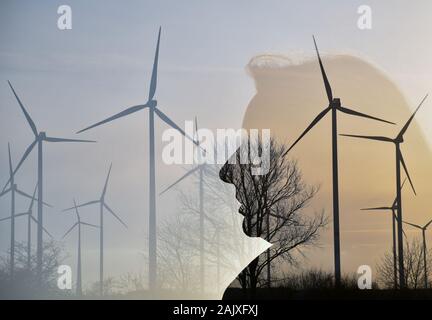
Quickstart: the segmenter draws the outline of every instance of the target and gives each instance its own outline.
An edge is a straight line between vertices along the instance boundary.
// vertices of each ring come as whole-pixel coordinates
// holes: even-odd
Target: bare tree
[[[15,247],[15,265],[16,270],[13,282],[10,281],[9,274],[9,256],[8,254],[0,258],[0,296],[35,298],[51,297],[57,295],[64,295],[66,292],[61,292],[57,287],[57,280],[58,276],[57,269],[59,265],[63,262],[66,256],[62,247],[56,241],[48,241],[43,243],[43,249],[42,282],[39,286],[36,267],[37,257],[34,251],[31,252],[30,261],[30,267],[29,269],[27,250],[27,243],[16,242]]]
[[[158,230],[158,235],[159,243],[158,250],[159,268],[158,272],[162,287],[173,290],[180,290],[186,292],[191,292],[198,289],[197,274],[198,268],[196,247],[197,247],[197,240],[193,233],[194,229],[191,225],[190,221],[187,221],[185,216],[177,215],[168,222],[165,222]]]
[[[120,276],[118,282],[118,287],[123,293],[136,292],[144,291],[145,289],[146,277],[144,274],[140,273],[133,273],[129,272],[124,275]]]
[[[406,281],[407,281],[406,286],[408,288],[415,289],[424,287],[424,278],[425,276],[424,265],[423,244],[417,239],[415,239],[410,242],[406,241],[404,252],[404,262]],[[390,252],[385,253],[377,267],[378,281],[381,286],[387,288],[394,288],[394,271],[393,254]],[[432,262],[432,251],[428,250],[426,257],[428,267]],[[432,275],[430,268],[427,269],[428,278],[431,279]],[[430,281],[428,287],[431,287]]]
[[[103,291],[105,297],[111,297],[118,296],[124,293],[125,289],[123,279],[120,279],[112,277],[106,277],[103,282]],[[100,298],[100,281],[90,283],[89,287],[84,290],[84,296],[91,297],[95,297]]]
[[[255,146],[248,143],[245,148],[240,148],[235,155],[237,161],[225,164],[220,173],[221,179],[235,186],[236,196],[241,205],[239,212],[244,215],[243,229],[247,235],[266,239],[273,244],[265,256],[261,255],[250,263],[241,273],[238,277],[238,281],[244,290],[254,294],[256,288],[265,284],[264,272],[267,268],[267,278],[270,274],[271,263],[279,258],[291,264],[295,259],[293,253],[294,249],[317,244],[320,229],[327,225],[327,220],[323,212],[306,215],[305,210],[312,199],[316,194],[319,188],[306,185],[296,162],[284,157],[286,147],[271,139],[269,146],[265,146],[260,142],[255,142]],[[256,153],[260,154],[266,149],[271,153],[267,160],[261,158],[269,163],[260,164],[268,169],[262,174],[256,174],[254,163]],[[243,161],[248,157],[249,161]]]
[[[308,270],[302,270],[299,272],[291,272],[287,274],[284,278],[280,279],[280,286],[294,290],[298,291],[309,290],[334,290],[334,276],[333,272],[313,268]],[[357,274],[344,274],[341,279],[341,286],[340,288],[352,290],[358,290]]]

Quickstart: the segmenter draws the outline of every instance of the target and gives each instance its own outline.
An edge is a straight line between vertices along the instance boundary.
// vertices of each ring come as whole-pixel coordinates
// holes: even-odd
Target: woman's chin
[[[245,234],[249,237],[255,237],[257,236],[252,233],[254,232],[250,232],[247,227],[247,223],[245,218],[244,220],[243,218],[242,227],[244,234]]]

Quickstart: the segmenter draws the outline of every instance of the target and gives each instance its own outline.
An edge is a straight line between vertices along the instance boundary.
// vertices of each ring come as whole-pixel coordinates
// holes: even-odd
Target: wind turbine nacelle
[[[336,107],[340,107],[341,105],[341,103],[340,98],[333,98],[332,104]]]
[[[46,132],[41,132],[40,131],[39,136],[41,139],[45,139],[46,137]]]
[[[157,100],[151,100],[146,104],[151,108],[153,108],[157,106]]]

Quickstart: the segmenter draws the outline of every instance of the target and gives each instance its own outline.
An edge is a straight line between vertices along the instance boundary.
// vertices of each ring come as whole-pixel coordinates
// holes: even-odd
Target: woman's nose
[[[220,179],[226,183],[234,184],[235,178],[234,176],[236,161],[239,157],[240,148],[238,149],[237,149],[235,153],[230,156],[222,168],[220,169],[219,174]]]
[[[232,176],[232,171],[230,167],[230,165],[227,161],[227,163],[225,163],[223,167],[220,169],[219,174],[220,179],[226,183],[230,183],[231,184],[233,183]]]

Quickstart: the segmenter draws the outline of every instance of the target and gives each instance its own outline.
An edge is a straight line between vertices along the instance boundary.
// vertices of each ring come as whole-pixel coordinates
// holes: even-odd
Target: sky
[[[428,1],[418,1],[414,7],[405,1],[197,1],[181,1],[46,1],[42,2],[20,1],[2,1],[0,5],[0,166],[0,182],[7,179],[7,142],[11,143],[13,161],[17,162],[28,144],[32,141],[32,134],[6,82],[11,81],[38,127],[52,135],[75,138],[76,131],[123,109],[146,101],[158,27],[162,26],[157,97],[160,108],[180,125],[197,115],[201,127],[211,128],[241,128],[246,110],[256,91],[255,83],[245,68],[254,56],[262,54],[290,55],[294,52],[309,55],[314,52],[310,35],[315,34],[323,53],[347,53],[366,58],[385,72],[405,96],[408,107],[412,108],[431,87],[432,47],[426,41],[432,31],[429,14],[432,4]],[[107,201],[130,226],[127,231],[113,219],[107,219],[107,251],[108,275],[117,276],[133,269],[137,272],[143,268],[142,252],[146,250],[148,187],[148,138],[147,115],[145,111],[106,126],[81,134],[80,138],[98,140],[95,145],[47,145],[44,151],[46,200],[53,204],[55,208],[46,210],[46,226],[58,240],[74,221],[74,216],[62,214],[61,209],[71,206],[73,197],[79,202],[98,199],[110,162],[113,166]],[[86,232],[86,278],[91,282],[97,278],[97,233]],[[184,172],[184,166],[167,166],[159,158],[157,162],[157,189],[165,187]],[[178,197],[173,191],[157,201],[159,221],[169,220],[179,209]],[[19,185],[30,194],[36,181],[34,176],[35,158],[33,153],[17,178]],[[72,7],[72,30],[58,30],[57,25],[57,8],[64,3]],[[357,27],[358,7],[365,4],[372,8],[372,30],[361,30]],[[426,104],[419,122],[428,143],[432,136],[432,107]],[[9,245],[8,225],[3,223],[0,227],[0,250],[4,252]],[[168,127],[160,121],[156,124],[156,153],[160,156],[162,148],[161,133]],[[91,209],[82,212],[88,222],[97,222],[96,215]],[[0,204],[2,215],[8,213],[9,201],[3,198]],[[73,256],[75,243],[73,237],[64,243]]]

